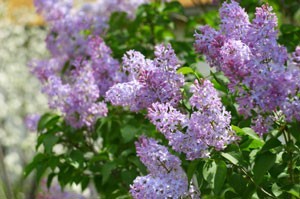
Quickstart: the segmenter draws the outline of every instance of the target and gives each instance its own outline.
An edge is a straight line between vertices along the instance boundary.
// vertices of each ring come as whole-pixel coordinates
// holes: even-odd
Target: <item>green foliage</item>
[[[162,43],[171,43],[180,59],[190,65],[198,60],[197,56],[193,49],[193,33],[197,26],[196,21],[189,19],[184,12],[184,9],[180,3],[175,1],[163,4],[162,3],[154,2],[150,4],[146,4],[139,7],[137,11],[136,18],[131,20],[127,18],[125,13],[113,13],[110,19],[108,31],[104,38],[107,45],[112,49],[114,57],[120,60],[126,51],[134,49],[143,53],[147,57],[153,57],[153,50],[155,45]],[[188,20],[186,28],[181,40],[177,40],[178,35],[181,28],[180,24],[185,23],[185,20]]]

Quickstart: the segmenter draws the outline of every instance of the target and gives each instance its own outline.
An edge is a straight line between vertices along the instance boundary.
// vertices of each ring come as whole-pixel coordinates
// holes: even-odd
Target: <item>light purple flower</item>
[[[298,67],[300,67],[300,46],[297,46],[295,52],[292,53],[292,62]]]
[[[169,44],[166,46],[162,45],[155,46],[155,59],[153,60],[147,59],[139,52],[132,50],[128,51],[123,57],[123,72],[128,75],[129,82],[117,84],[110,88],[106,95],[106,100],[111,102],[113,105],[122,106],[129,106],[131,111],[138,111],[150,107],[154,102],[169,103],[175,106],[182,98],[180,90],[184,83],[184,78],[182,74],[177,74],[176,70],[179,64],[174,51]]]
[[[221,24],[221,30],[218,31],[206,26],[199,29],[201,33],[195,33],[195,47],[198,52],[204,54],[211,67],[216,67],[217,71],[222,71],[230,80],[228,85],[230,92],[235,94],[239,112],[246,117],[251,116],[253,111],[259,115],[271,115],[280,108],[286,115],[288,121],[299,117],[293,109],[298,110],[298,99],[293,98],[299,93],[300,83],[299,84],[300,75],[300,69],[293,69],[289,62],[287,68],[285,65],[288,60],[288,56],[286,48],[282,47],[277,42],[278,33],[277,28],[277,16],[272,12],[272,8],[266,5],[256,9],[255,17],[250,24],[248,17],[242,8],[234,1],[230,3],[224,3],[220,10]],[[268,122],[262,128],[262,116],[260,116],[252,121],[260,136],[263,130],[269,130],[273,122]],[[296,51],[292,58],[296,56]],[[269,127],[265,127],[268,123]]]
[[[28,130],[29,130],[33,132],[37,130],[38,123],[40,119],[41,116],[38,114],[29,114],[31,115],[27,115],[25,119],[25,124]]]
[[[247,14],[244,9],[240,7],[238,3],[234,1],[230,3],[224,2],[222,6],[219,11],[219,13],[221,20],[221,26],[220,24],[221,31],[226,37],[239,40],[241,38],[247,33],[250,24],[248,15]]]
[[[146,176],[137,177],[134,181],[132,185],[130,185],[130,192],[134,199],[139,199],[148,198],[152,199],[177,198],[188,195],[188,184],[187,177],[185,173],[181,167],[181,162],[179,158],[169,153],[166,147],[158,144],[154,139],[143,137],[142,136],[136,144],[137,155],[145,166],[148,168],[149,174]]]
[[[230,143],[235,140],[230,124],[231,117],[229,112],[226,111],[222,104],[217,92],[208,80],[202,80],[200,84],[196,80],[194,85],[191,86],[192,97],[190,99],[191,106],[195,109],[190,116],[182,113],[167,103],[166,104],[154,103],[148,110],[148,116],[150,120],[163,135],[168,139],[169,143],[175,151],[185,153],[188,160],[191,160],[203,157],[209,157],[209,148],[212,147],[218,150],[224,149]]]

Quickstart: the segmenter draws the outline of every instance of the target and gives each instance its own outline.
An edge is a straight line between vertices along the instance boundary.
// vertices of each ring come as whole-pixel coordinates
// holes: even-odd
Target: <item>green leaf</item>
[[[47,133],[49,134],[45,134],[43,141],[43,144],[45,148],[45,152],[47,153],[51,153],[52,151],[53,146],[58,142],[59,138],[53,134]]]
[[[88,176],[82,176],[81,185],[81,190],[84,191],[87,187],[89,185],[90,179]]]
[[[236,165],[240,162],[239,161],[237,157],[238,154],[233,153],[235,152],[231,152],[225,153],[226,152],[221,152],[221,155],[235,165]]]
[[[38,132],[42,132],[44,129],[48,129],[49,128],[55,124],[57,123],[57,122],[60,118],[60,116],[51,114],[49,113],[47,113],[43,115],[40,119],[38,123],[38,124],[37,128]]]
[[[136,132],[137,134],[138,129],[135,127],[130,125],[127,125],[123,128],[121,128],[121,133],[124,143],[127,143],[134,139]]]
[[[95,155],[90,159],[90,163],[104,161],[109,159],[109,156],[107,152],[102,152],[99,154]]]
[[[237,194],[230,190],[226,191],[226,192],[224,196],[225,199],[236,199],[240,198]]]
[[[298,198],[300,198],[300,185],[298,184],[296,185],[295,185],[289,190],[287,192]]]
[[[34,160],[25,167],[24,172],[25,177],[27,177],[40,163],[45,161],[48,158],[44,155],[46,154],[39,153],[32,159]]]
[[[127,184],[131,184],[138,174],[136,171],[132,170],[124,170],[126,171],[122,171],[121,175],[122,181],[123,181]]]
[[[228,181],[230,185],[234,188],[235,192],[239,194],[239,195],[243,195],[245,187],[246,187],[247,183],[247,182],[243,177],[242,175],[235,173],[234,173],[229,177]]]
[[[164,8],[164,12],[174,12],[172,13],[181,14],[179,13],[183,14],[184,13],[184,9],[180,3],[175,1],[171,1],[173,2],[166,3],[166,7]]]
[[[38,164],[36,168],[36,180],[39,185],[39,183],[40,181],[46,171],[46,170],[48,167],[48,166],[47,162],[43,162],[39,164]]]
[[[192,68],[188,67],[182,67],[178,69],[177,72],[178,73],[182,73],[184,75],[189,74],[193,74],[194,72],[194,70]]]
[[[242,132],[246,135],[247,135],[251,138],[258,141],[262,144],[264,144],[264,142],[251,128],[245,127],[246,128],[242,128]]]
[[[51,185],[53,179],[56,175],[56,173],[50,173],[47,178],[47,187],[48,189],[52,186]]]
[[[296,121],[298,122],[293,122],[288,130],[293,136],[297,141],[298,142],[300,143],[300,135],[299,131],[300,127],[300,122]]]
[[[216,172],[214,176],[214,183],[213,190],[216,195],[218,195],[222,189],[224,183],[226,179],[227,172],[227,168],[225,162],[221,160],[217,160],[216,163]]]
[[[216,171],[216,167],[217,167],[216,163],[211,161],[209,161],[205,163],[203,167],[202,173],[204,178],[207,182],[213,186],[213,182]]]
[[[128,161],[132,163],[139,169],[142,174],[146,175],[147,173],[146,167],[142,164],[138,157],[134,156],[132,156],[128,158]]]
[[[220,90],[226,93],[228,93],[229,89],[228,91],[228,86],[227,86],[229,82],[229,81],[222,73],[218,72],[215,73],[211,71],[210,73],[213,77],[216,82],[220,85]]]
[[[271,149],[275,148],[282,145],[282,143],[275,137],[272,138],[267,141],[266,141],[264,145],[260,151],[260,153],[263,153],[270,150]]]
[[[224,183],[226,178],[227,172],[227,168],[225,162],[221,160],[217,160],[215,161],[209,161],[204,164],[202,172],[203,177],[212,187],[215,194],[218,195],[222,189]]]
[[[254,177],[254,181],[258,184],[260,184],[262,181],[264,177],[264,176],[267,172],[274,164],[276,159],[276,155],[269,152],[264,152],[266,153],[261,154],[256,157],[255,162],[253,169]]]
[[[196,161],[191,161],[193,162],[189,163],[187,171],[188,181],[189,182],[190,182],[198,165],[199,161],[200,160],[194,160]]]
[[[272,193],[277,197],[281,195],[282,193],[282,191],[279,186],[275,183],[272,185]]]
[[[253,149],[257,149],[262,147],[263,145],[262,143],[257,140],[250,139],[246,139],[248,140],[244,142],[240,145],[240,148],[244,151],[249,151]]]
[[[280,28],[280,31],[284,33],[296,32],[296,31],[300,30],[300,28],[296,26],[289,24],[282,24]]]
[[[82,152],[78,150],[73,150],[70,155],[70,158],[74,161],[78,163],[79,163],[80,166],[82,166],[85,159],[84,160],[84,156]]]
[[[103,177],[102,178],[102,185],[104,185],[108,180],[111,175],[112,169],[113,171],[116,167],[116,164],[113,162],[109,162],[105,164],[104,164],[101,169],[101,173]]]

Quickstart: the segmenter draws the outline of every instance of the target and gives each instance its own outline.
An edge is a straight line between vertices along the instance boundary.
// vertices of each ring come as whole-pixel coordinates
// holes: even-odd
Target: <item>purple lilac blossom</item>
[[[31,71],[36,75],[43,85],[42,91],[48,95],[50,108],[59,110],[65,116],[68,123],[74,127],[79,128],[85,126],[92,126],[98,117],[104,117],[107,113],[107,108],[105,103],[100,101],[101,99],[109,88],[116,83],[123,82],[125,77],[119,70],[119,65],[118,61],[112,58],[110,48],[106,46],[103,40],[97,36],[89,36],[87,40],[87,48],[84,53],[80,56],[75,57],[70,60],[65,56],[55,57],[48,60],[37,61],[31,62]]]
[[[149,107],[153,103],[157,102],[166,103],[176,106],[181,99],[180,87],[184,85],[184,78],[182,74],[177,74],[176,70],[179,66],[179,62],[174,51],[170,45],[165,46],[163,45],[157,45],[154,52],[155,56],[154,60],[147,59],[139,52],[131,50],[126,53],[123,58],[123,71],[128,74],[128,78],[130,81],[122,83],[116,84],[109,89],[106,94],[106,100],[117,106],[129,106],[131,111],[137,111]]]
[[[35,75],[41,82],[41,83],[45,83],[49,78],[49,77],[58,73],[62,70],[63,67],[67,60],[67,58],[65,57],[57,57],[59,58],[54,57],[56,58],[51,58],[47,60],[33,60],[29,63],[29,67],[31,71],[31,73]]]
[[[27,129],[33,132],[37,130],[37,126],[41,116],[38,114],[29,114],[31,115],[27,115],[25,119],[25,125]]]
[[[208,148],[213,147],[217,150],[223,149],[235,139],[230,124],[231,117],[229,112],[226,111],[222,104],[217,92],[209,80],[202,80],[200,84],[196,80],[194,85],[191,86],[191,91],[193,94],[189,101],[194,110],[190,117],[188,115],[184,114],[177,110],[169,104],[154,103],[148,110],[148,117],[150,120],[163,135],[168,139],[169,143],[175,151],[185,153],[188,160],[191,160],[209,156]]]
[[[259,134],[261,137],[265,131],[266,132],[267,132],[270,126],[273,122],[271,117],[264,117],[261,115],[257,115],[259,116],[255,117],[253,123],[255,123],[251,126],[253,130]]]
[[[43,89],[43,92],[47,94],[49,98],[49,104],[50,108],[57,109],[61,111],[65,116],[69,124],[76,128],[80,128],[84,126],[92,126],[98,117],[102,117],[106,116],[108,110],[105,103],[97,101],[100,96],[99,93],[99,89],[97,85],[93,75],[93,71],[89,65],[85,65],[84,67],[73,70],[68,83],[63,83],[62,79],[55,75],[50,77],[47,83]]]
[[[92,2],[77,4],[71,0],[33,0],[38,13],[41,14],[50,25],[50,32],[46,40],[48,48],[53,55],[57,55],[67,52],[69,56],[79,55],[84,50],[86,41],[84,32],[89,31],[92,35],[104,34],[105,30],[108,26],[108,21],[111,14],[117,11],[126,12],[130,19],[134,17],[136,9],[142,4],[149,3],[149,0],[115,0],[107,1],[99,0]]]
[[[300,67],[300,46],[297,46],[295,50],[296,51],[292,53],[292,62],[296,65],[294,66]]]
[[[241,8],[237,2],[232,1],[231,5],[226,3],[220,8],[219,12],[221,20],[221,23],[220,28],[222,33],[227,37],[229,37],[233,39],[237,39],[237,40],[243,37],[243,35],[247,33],[250,24],[248,15],[247,14],[243,8]]]
[[[186,195],[190,193],[188,189],[189,184],[185,173],[181,167],[181,162],[179,158],[171,154],[165,146],[159,145],[153,138],[140,137],[139,141],[136,144],[137,155],[145,166],[148,168],[149,174],[145,176],[140,176],[135,179],[132,185],[130,185],[130,192],[134,199],[138,199],[147,198],[152,199],[175,198],[179,198]],[[199,198],[199,195],[194,195],[193,194],[194,198]],[[191,190],[195,189],[193,186]]]
[[[39,189],[37,194],[36,195],[36,199],[83,199],[87,198],[85,197],[84,196],[71,191],[63,191],[61,187],[57,184],[53,184],[48,190],[47,186],[47,182],[46,180],[42,180],[40,184],[40,189]]]
[[[278,33],[277,29],[277,20],[276,15],[272,12],[272,8],[266,5],[256,9],[255,17],[250,24],[247,15],[241,7],[234,1],[230,3],[224,2],[220,10],[221,24],[221,30],[215,30],[207,26],[200,27],[200,33],[195,33],[195,47],[198,52],[204,54],[208,63],[219,71],[221,71],[228,77],[230,81],[228,86],[230,91],[235,94],[239,106],[238,111],[246,117],[252,116],[252,111],[254,111],[259,115],[270,115],[279,108],[284,112],[287,120],[290,121],[294,118],[299,120],[299,116],[296,112],[299,108],[299,99],[296,97],[300,87],[300,74],[299,69],[292,68],[290,64],[286,67],[285,65],[288,60],[288,56],[286,48],[280,46],[277,42]],[[262,121],[269,117],[259,116],[253,119],[252,123],[258,134],[262,135],[270,130],[272,125],[271,118],[264,125]],[[292,55],[292,60],[298,60],[296,58],[297,52]]]
[[[119,72],[119,62],[111,57],[111,51],[98,35],[103,33],[107,26],[106,22],[113,11],[126,11],[130,17],[133,17],[134,13],[138,6],[149,1],[143,0],[139,0],[121,1],[117,0],[111,1],[99,1],[91,3],[85,3],[81,7],[77,8],[72,0],[35,0],[34,2],[38,12],[46,19],[50,26],[50,31],[46,39],[47,47],[51,54],[51,59],[39,61],[34,61],[30,64],[31,70],[43,84],[43,90],[49,97],[49,108],[58,109],[65,115],[67,121],[74,127],[91,126],[95,121],[97,117],[101,117],[106,115],[107,109],[104,103],[99,101],[110,87],[117,83],[124,82],[127,78],[124,73]],[[167,92],[173,91],[171,83],[165,85],[164,78],[152,77],[152,84],[161,84],[162,89],[156,93],[157,97],[165,100]],[[146,99],[155,92],[147,87],[144,87],[136,92],[137,99]],[[151,100],[136,100],[136,110],[151,103]],[[77,77],[82,78],[81,74],[87,74],[91,81],[87,82],[82,79],[76,80]],[[76,92],[82,93],[82,97],[76,96]],[[152,76],[158,75],[156,73],[146,73]],[[86,100],[85,97],[90,97],[90,100]],[[174,97],[174,101],[179,100]],[[77,76],[73,74],[77,72]]]

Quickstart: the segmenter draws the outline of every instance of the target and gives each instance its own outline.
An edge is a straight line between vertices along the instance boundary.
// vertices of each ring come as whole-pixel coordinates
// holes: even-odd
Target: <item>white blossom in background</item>
[[[14,24],[4,17],[7,13],[5,3],[1,2],[0,6],[0,62],[0,144],[4,153],[4,160],[9,180],[12,183],[21,178],[23,174],[23,169],[26,163],[30,161],[35,150],[36,134],[27,130],[24,124],[24,120],[27,114],[34,113],[43,113],[47,107],[45,98],[40,92],[39,84],[37,79],[31,75],[27,66],[27,62],[34,57],[44,57],[46,52],[45,48],[44,39],[47,31],[39,27],[19,25]]]

